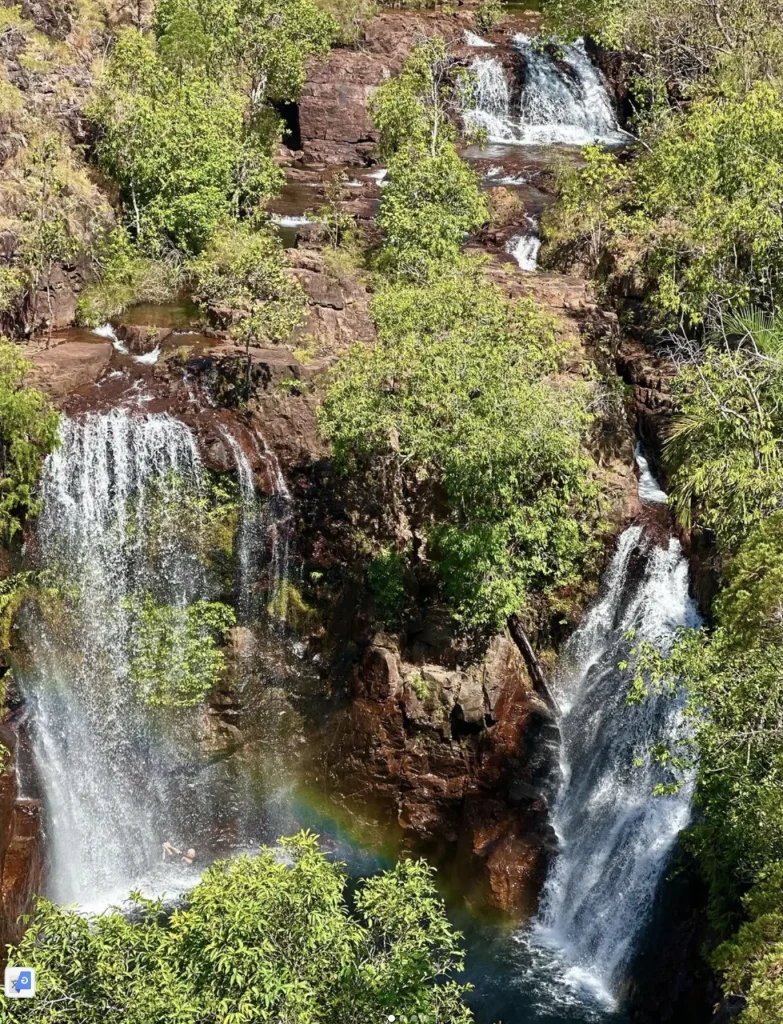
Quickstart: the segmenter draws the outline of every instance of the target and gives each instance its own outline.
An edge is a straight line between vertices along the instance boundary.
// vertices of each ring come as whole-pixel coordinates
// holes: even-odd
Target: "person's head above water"
[[[196,856],[196,852],[193,848],[189,848],[183,856],[183,860],[187,863],[192,863]]]

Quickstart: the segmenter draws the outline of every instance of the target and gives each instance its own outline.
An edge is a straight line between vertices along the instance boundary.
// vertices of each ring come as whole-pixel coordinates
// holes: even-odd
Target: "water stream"
[[[684,728],[679,703],[661,695],[631,708],[626,701],[629,675],[617,665],[631,659],[634,645],[647,640],[665,650],[678,628],[699,626],[699,616],[688,591],[688,565],[676,538],[660,547],[642,526],[632,526],[622,534],[604,582],[604,592],[567,645],[557,689],[562,711],[561,786],[553,807],[552,820],[561,848],[547,881],[533,941],[556,948],[568,965],[565,978],[610,1004],[635,948],[636,939],[647,918],[657,886],[680,831],[688,825],[692,787],[686,783],[675,796],[653,796],[655,784],[665,781],[664,771],[650,753],[654,744],[675,738]]]
[[[499,58],[492,56],[476,56],[471,64],[475,82],[473,106],[465,112],[465,118],[471,124],[486,131],[490,142],[520,145],[552,145],[583,146],[591,143],[620,144],[628,138],[619,127],[602,75],[587,53],[583,40],[545,48],[540,40],[519,33],[514,39],[514,45],[524,59],[524,75],[520,84],[519,101],[512,104],[512,87],[508,80],[506,68]]]

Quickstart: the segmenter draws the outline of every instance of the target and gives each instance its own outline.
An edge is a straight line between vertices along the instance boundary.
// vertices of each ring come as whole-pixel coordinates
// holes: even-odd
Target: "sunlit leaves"
[[[429,869],[423,862],[407,861],[359,885],[350,910],[343,867],[325,859],[313,835],[303,832],[274,849],[213,864],[170,917],[156,904],[133,895],[130,914],[110,913],[91,919],[40,899],[34,923],[8,961],[38,968],[37,999],[5,1002],[7,1021],[66,1024],[76,1019],[81,1024],[255,1024],[260,1021],[284,1021],[299,1024],[364,1024],[394,1013],[399,1020],[417,1014],[420,1020],[437,1024],[468,1024],[473,1018],[461,999],[466,989],[453,980],[463,963],[459,937],[448,922]]]
[[[158,603],[147,593],[143,598],[134,598],[125,603],[130,616],[130,678],[140,698],[150,706],[165,707],[186,707],[200,704],[221,679],[225,668],[225,655],[220,645],[226,638],[236,619],[234,612],[227,605],[200,600],[186,607]]]
[[[442,579],[444,592],[454,608],[470,623],[495,626],[528,602],[531,591],[560,587],[575,581],[595,539],[596,491],[584,442],[589,426],[589,387],[557,374],[561,354],[550,320],[530,302],[509,303],[494,286],[482,280],[481,266],[464,261],[425,287],[390,284],[379,291],[372,305],[380,339],[372,349],[356,347],[335,371],[323,409],[322,424],[340,466],[357,468],[370,460],[393,459],[403,468],[436,481],[447,497],[447,509],[431,517],[428,529],[430,550]]]
[[[0,337],[0,536],[9,537],[19,530],[24,516],[38,513],[40,506],[35,490],[44,456],[54,449],[58,442],[59,416],[51,407],[45,395],[26,381],[32,366],[24,358],[18,346]]]

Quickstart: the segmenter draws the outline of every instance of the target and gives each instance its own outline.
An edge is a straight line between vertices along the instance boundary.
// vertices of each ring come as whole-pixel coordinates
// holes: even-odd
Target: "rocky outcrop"
[[[618,351],[618,371],[633,390],[633,406],[639,434],[646,448],[656,464],[660,465],[665,431],[672,414],[672,404],[669,391],[669,384],[677,369],[672,361],[656,354],[640,341],[624,336]]]
[[[0,961],[4,961],[7,943],[18,943],[25,929],[18,919],[32,910],[34,895],[40,891],[43,871],[43,847],[40,803],[36,800],[19,798],[16,765],[17,737],[14,729],[7,724],[0,727],[0,741],[8,752],[8,760],[0,776]]]
[[[381,84],[399,71],[414,45],[421,40],[438,35],[450,42],[461,39],[464,29],[474,27],[473,16],[465,11],[450,15],[436,12],[415,13],[402,11],[391,11],[372,19],[366,27],[360,49],[335,49],[324,59],[311,61],[298,107],[298,124],[301,143],[305,159],[312,162],[364,165],[372,162],[373,149],[377,140],[368,112],[369,99]]]
[[[78,336],[84,335],[84,340],[55,339],[55,343],[47,348],[44,340],[25,346],[25,353],[34,366],[30,381],[55,400],[63,398],[85,385],[97,381],[109,367],[113,351],[111,342],[95,337],[90,340],[86,332],[80,332]]]
[[[452,866],[459,863],[461,877],[475,879],[473,898],[520,916],[532,912],[555,839],[547,822],[547,788],[553,768],[551,741],[557,736],[548,709],[532,688],[521,656],[508,635],[496,636],[482,660],[465,668],[449,669],[437,664],[404,662],[395,644],[379,639],[369,646],[352,674],[350,703],[330,725],[316,761],[333,791],[352,808],[379,805],[389,821],[402,830],[408,845]]]

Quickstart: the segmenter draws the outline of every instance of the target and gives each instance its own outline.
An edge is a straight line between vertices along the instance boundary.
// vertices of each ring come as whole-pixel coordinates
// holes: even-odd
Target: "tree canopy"
[[[431,549],[448,601],[468,623],[495,627],[528,603],[531,593],[573,584],[593,547],[597,490],[584,442],[592,418],[587,411],[591,388],[559,374],[563,352],[549,319],[530,301],[511,302],[483,278],[482,263],[464,259],[426,285],[390,283],[379,291],[372,305],[379,338],[374,348],[357,347],[343,360],[330,387],[320,417],[339,466],[355,467],[369,460],[392,460],[412,474],[420,474],[442,487],[448,502],[445,514],[433,517],[426,528]]]
[[[140,1024],[240,1024],[261,1021],[294,1021],[304,1024],[358,1024],[390,1015],[453,1024],[469,1024],[473,1017],[462,1000],[467,988],[454,979],[464,965],[459,935],[451,926],[433,884],[432,870],[421,861],[407,861],[362,882],[349,903],[345,869],[320,853],[316,835],[301,833],[273,848],[213,864],[173,912],[136,894],[125,908],[90,917],[39,898],[35,919],[18,947],[11,949],[9,963],[38,968],[37,993],[35,1000],[1,1000],[7,1020],[46,1024]]]

